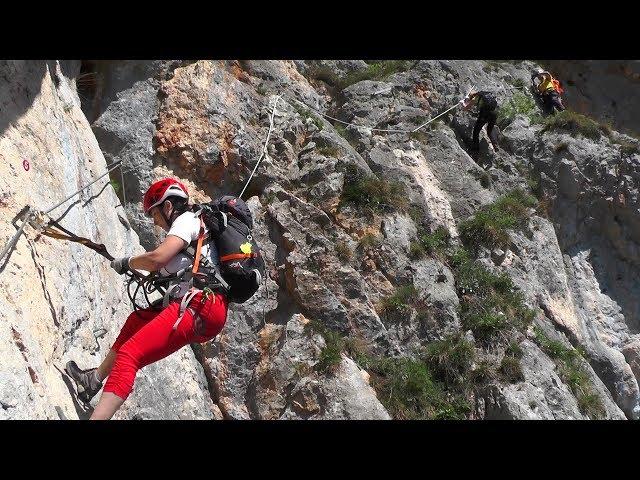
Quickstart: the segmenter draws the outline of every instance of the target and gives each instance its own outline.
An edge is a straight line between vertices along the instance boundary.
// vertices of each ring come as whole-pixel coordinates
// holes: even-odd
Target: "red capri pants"
[[[199,291],[191,301],[175,331],[173,327],[179,315],[180,299],[176,300],[160,311],[148,309],[139,310],[129,315],[112,347],[117,354],[115,362],[104,387],[104,392],[111,392],[125,400],[131,393],[137,371],[143,367],[164,358],[189,343],[203,343],[213,339],[222,329],[227,319],[227,299],[221,294],[212,294],[203,302],[203,294]]]

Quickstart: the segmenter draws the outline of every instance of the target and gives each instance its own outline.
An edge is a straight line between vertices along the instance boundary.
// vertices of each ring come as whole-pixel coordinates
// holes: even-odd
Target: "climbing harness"
[[[211,266],[206,258],[202,257],[201,251],[204,240],[206,236],[204,232],[205,224],[200,210],[196,214],[200,221],[200,229],[195,251],[192,245],[185,251],[193,258],[193,264],[190,272],[184,269],[171,276],[171,278],[189,282],[189,289],[182,299],[180,305],[178,317],[172,328],[176,330],[188,308],[195,315],[194,322],[198,319],[194,310],[189,308],[190,301],[200,292],[203,292],[203,301],[212,295],[214,303],[216,301],[214,291],[222,291],[226,293],[229,289],[229,286],[214,267]],[[168,289],[163,300],[163,307],[167,306],[169,302],[171,293]],[[208,273],[199,271],[201,264],[209,270]],[[176,286],[181,285],[178,282]]]

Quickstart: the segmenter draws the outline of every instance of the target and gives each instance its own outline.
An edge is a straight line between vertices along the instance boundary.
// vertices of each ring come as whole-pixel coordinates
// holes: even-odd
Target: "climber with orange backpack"
[[[531,79],[534,90],[537,95],[539,95],[548,113],[554,114],[556,108],[559,112],[565,110],[562,100],[560,96],[564,92],[559,81],[552,76],[548,71],[538,68],[532,72]]]
[[[177,180],[168,178],[152,184],[144,195],[143,206],[145,215],[153,218],[154,224],[167,232],[166,238],[155,250],[139,255],[114,259],[110,264],[120,275],[130,271],[145,270],[159,276],[157,281],[166,283],[166,291],[161,306],[153,305],[130,314],[106,357],[99,367],[82,371],[72,360],[66,364],[66,372],[75,381],[79,399],[86,404],[99,392],[106,377],[103,393],[90,419],[110,419],[132,392],[135,378],[138,370],[167,356],[190,343],[204,343],[214,338],[222,329],[226,321],[228,302],[242,303],[256,292],[264,276],[264,265],[259,249],[251,235],[252,217],[247,205],[238,197],[226,196],[204,205],[188,205],[189,194],[185,186]]]

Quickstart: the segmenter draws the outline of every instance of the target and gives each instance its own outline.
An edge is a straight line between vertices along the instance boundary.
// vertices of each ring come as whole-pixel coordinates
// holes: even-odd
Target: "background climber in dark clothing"
[[[475,104],[478,108],[478,116],[474,126],[473,133],[472,145],[471,149],[473,153],[479,153],[479,135],[482,128],[486,123],[487,127],[487,132],[492,146],[495,151],[499,150],[497,138],[497,132],[494,128],[497,120],[497,116],[496,109],[498,105],[496,99],[490,92],[484,91],[471,92],[463,101],[463,109],[468,110]]]
[[[554,114],[556,108],[559,112],[565,110],[560,94],[564,92],[563,91],[558,80],[557,80],[548,72],[540,68],[532,72],[531,79],[537,94],[540,95],[547,113]]]

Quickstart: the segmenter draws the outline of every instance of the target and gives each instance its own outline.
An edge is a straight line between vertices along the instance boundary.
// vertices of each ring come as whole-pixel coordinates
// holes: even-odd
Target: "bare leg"
[[[90,418],[90,420],[107,420],[111,418],[124,402],[124,400],[112,392],[103,392],[103,393]]]
[[[98,380],[103,381],[109,374],[112,368],[116,358],[117,354],[114,350],[110,349],[107,355],[99,367],[97,367],[96,373]]]

